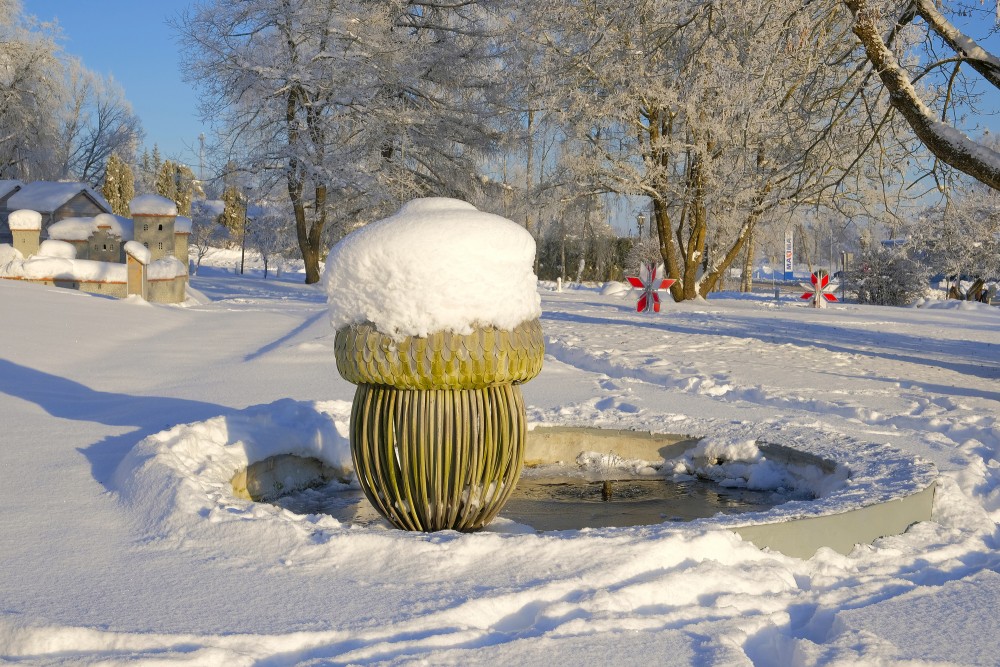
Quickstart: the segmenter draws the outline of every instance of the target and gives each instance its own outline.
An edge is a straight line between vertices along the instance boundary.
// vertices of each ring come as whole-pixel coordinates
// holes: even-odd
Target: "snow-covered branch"
[[[867,0],[843,0],[854,16],[853,31],[860,41],[866,54],[889,93],[892,106],[904,117],[914,133],[938,159],[996,189],[1000,189],[1000,153],[975,141],[954,127],[942,121],[926,106],[913,85],[910,76],[883,40],[880,12]],[[926,1],[916,3],[923,17],[924,13],[932,29],[943,31],[942,38],[957,48],[971,49],[980,66],[976,69],[989,72],[991,77],[997,76],[996,59],[980,49],[970,40],[963,41],[960,34]]]

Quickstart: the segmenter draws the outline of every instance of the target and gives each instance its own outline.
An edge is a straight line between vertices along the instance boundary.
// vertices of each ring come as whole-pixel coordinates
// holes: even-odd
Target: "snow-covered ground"
[[[123,301],[0,280],[0,660],[21,664],[475,664],[849,665],[864,664],[996,664],[1000,658],[1000,532],[1000,308],[977,305],[904,309],[834,305],[824,310],[731,294],[698,303],[666,304],[659,315],[636,314],[633,299],[592,289],[541,292],[548,358],[540,376],[523,387],[531,421],[699,434],[796,430],[892,445],[933,462],[941,473],[933,520],[843,555],[825,549],[806,561],[760,550],[729,532],[670,525],[536,535],[503,520],[480,534],[408,534],[381,526],[363,528],[238,500],[218,480],[258,451],[289,447],[344,456],[343,424],[354,388],[337,376],[323,290],[288,272],[277,280],[233,275],[229,256],[191,280],[205,298],[182,307]],[[309,443],[281,443],[288,433],[312,433]],[[239,441],[236,453],[214,446]]]

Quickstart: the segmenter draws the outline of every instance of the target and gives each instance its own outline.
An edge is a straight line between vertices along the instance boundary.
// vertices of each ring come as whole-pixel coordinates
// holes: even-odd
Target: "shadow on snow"
[[[89,460],[93,477],[107,488],[107,483],[120,463],[133,446],[146,437],[180,423],[194,422],[233,412],[231,408],[215,404],[178,398],[143,396],[97,391],[78,382],[30,368],[0,358],[0,392],[34,403],[51,415],[62,419],[124,427],[135,427],[132,431],[119,435],[109,436],[91,445],[77,449]]]

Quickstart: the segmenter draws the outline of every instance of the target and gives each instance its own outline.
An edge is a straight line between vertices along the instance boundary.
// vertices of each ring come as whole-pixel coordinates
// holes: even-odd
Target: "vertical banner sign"
[[[793,280],[793,234],[792,230],[787,230],[785,233],[785,249],[784,272],[784,280]]]

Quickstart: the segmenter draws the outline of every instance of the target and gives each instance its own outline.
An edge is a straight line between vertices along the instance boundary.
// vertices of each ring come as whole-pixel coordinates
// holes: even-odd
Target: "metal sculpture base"
[[[522,469],[526,429],[524,404],[519,387],[509,384],[468,390],[442,389],[434,390],[400,389],[381,385],[359,384],[354,398],[350,428],[351,449],[358,480],[370,503],[391,523],[401,529],[417,531],[457,530],[474,531],[483,528],[497,515],[513,491]]]

